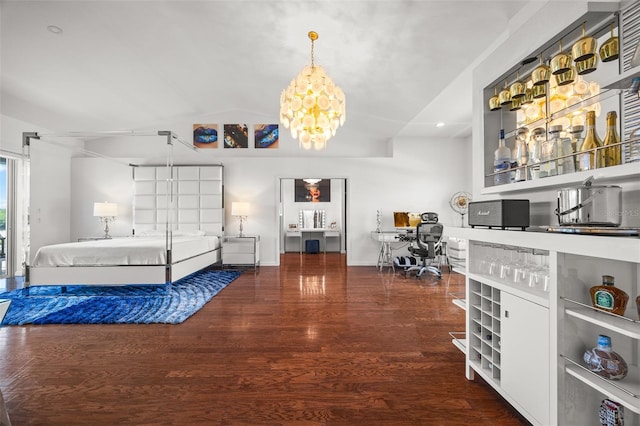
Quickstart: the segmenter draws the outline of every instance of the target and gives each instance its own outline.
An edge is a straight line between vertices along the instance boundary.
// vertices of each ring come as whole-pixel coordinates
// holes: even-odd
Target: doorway
[[[280,254],[289,253],[304,253],[306,248],[306,241],[317,239],[319,243],[319,252],[339,252],[343,254],[347,253],[348,231],[347,215],[348,207],[348,178],[280,178],[278,202],[279,206],[279,232],[278,245]],[[316,212],[315,226],[311,225],[302,217],[304,212]],[[323,188],[323,197],[321,202],[312,199],[315,194],[313,190],[317,187]],[[300,197],[301,186],[310,191],[310,197]]]

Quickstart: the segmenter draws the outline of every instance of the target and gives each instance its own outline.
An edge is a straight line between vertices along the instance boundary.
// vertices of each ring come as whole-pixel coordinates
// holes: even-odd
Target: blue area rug
[[[11,304],[2,324],[7,325],[42,324],[144,324],[159,323],[176,324],[181,323],[202,308],[206,303],[239,276],[241,272],[233,271],[208,270],[194,273],[174,283],[170,286],[141,286],[137,285],[113,287],[103,286],[67,286],[64,294],[61,286],[44,286],[30,287],[28,297],[23,289],[0,293],[0,299],[11,299]]]

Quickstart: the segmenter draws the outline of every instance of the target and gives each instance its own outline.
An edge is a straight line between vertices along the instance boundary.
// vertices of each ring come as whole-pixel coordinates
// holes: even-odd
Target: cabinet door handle
[[[509,311],[507,310],[504,311],[504,316],[505,318],[509,318]]]

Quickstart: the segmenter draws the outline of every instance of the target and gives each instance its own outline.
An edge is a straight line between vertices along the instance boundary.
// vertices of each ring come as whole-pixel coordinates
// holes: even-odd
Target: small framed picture
[[[290,224],[288,225],[289,229],[296,229],[298,228],[298,224],[294,223],[292,224]]]

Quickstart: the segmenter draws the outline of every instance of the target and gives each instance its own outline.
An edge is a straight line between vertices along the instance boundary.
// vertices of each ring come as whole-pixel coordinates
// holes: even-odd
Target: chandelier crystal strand
[[[298,75],[281,94],[280,101],[280,120],[285,128],[289,128],[293,138],[298,140],[300,147],[307,150],[313,148],[317,150],[325,149],[327,140],[336,135],[337,128],[344,124],[346,116],[346,106],[344,92],[332,80],[320,66],[316,66],[314,60],[314,43],[318,36],[317,32],[311,31],[307,34],[311,40],[311,66],[305,66]]]

